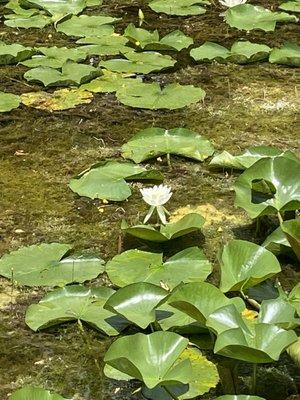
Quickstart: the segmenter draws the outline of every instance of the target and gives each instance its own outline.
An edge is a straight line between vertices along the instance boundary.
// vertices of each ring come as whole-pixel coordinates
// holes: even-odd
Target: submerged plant
[[[170,199],[172,195],[171,188],[162,184],[158,186],[156,185],[150,188],[140,189],[143,199],[150,207],[150,208],[143,222],[145,224],[151,218],[152,214],[156,211],[159,219],[164,225],[167,223],[166,217],[169,213],[163,205],[167,203]]]

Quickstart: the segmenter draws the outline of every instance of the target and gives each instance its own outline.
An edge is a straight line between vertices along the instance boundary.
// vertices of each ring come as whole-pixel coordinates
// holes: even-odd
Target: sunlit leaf
[[[95,15],[91,16],[87,15],[81,15],[79,16],[73,16],[69,19],[58,24],[56,28],[58,32],[62,32],[69,36],[82,37],[89,37],[107,35],[111,35],[115,29],[110,24],[119,20],[118,18],[102,15]]]
[[[68,61],[72,61],[77,62],[85,60],[87,55],[84,49],[78,48],[73,48],[59,47],[56,46],[52,47],[39,47],[35,49],[42,54],[35,55],[30,59],[21,63],[29,68],[40,67],[47,67],[59,69]]]
[[[295,43],[286,43],[280,48],[276,48],[272,50],[270,54],[269,61],[270,63],[287,65],[296,66],[300,66],[300,46]]]
[[[96,93],[108,93],[117,91],[124,87],[127,87],[131,85],[135,85],[137,83],[141,83],[143,79],[139,78],[134,78],[133,74],[126,74],[114,73],[110,71],[104,70],[102,71],[104,74],[88,83],[81,86],[81,90],[82,89]]]
[[[32,48],[23,46],[24,45],[16,44],[5,44],[0,42],[0,65],[13,64],[27,59],[32,55],[34,51]]]
[[[48,25],[49,25],[53,22],[51,17],[44,15],[41,13],[39,14],[26,17],[24,15],[23,17],[16,14],[9,14],[5,15],[6,20],[4,22],[5,25],[14,28],[22,28],[26,29],[33,28],[41,29]]]
[[[45,389],[26,386],[12,393],[11,397],[10,395],[10,400],[67,400],[67,399],[57,394],[51,392]]]
[[[21,100],[22,99],[18,96],[10,93],[5,93],[0,91],[0,112],[7,112],[19,107]]]
[[[149,3],[149,7],[154,11],[158,13],[163,13],[173,15],[183,16],[192,15],[198,15],[206,13],[206,9],[200,5],[207,4],[211,4],[207,1],[203,0],[154,0]]]

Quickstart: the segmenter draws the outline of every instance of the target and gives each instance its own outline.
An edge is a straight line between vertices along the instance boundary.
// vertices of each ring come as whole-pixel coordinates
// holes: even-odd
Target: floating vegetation
[[[149,3],[149,7],[154,11],[158,13],[163,13],[167,14],[180,16],[197,15],[203,14],[206,12],[206,8],[202,5],[210,5],[210,2],[205,0],[154,0]]]
[[[7,112],[19,107],[21,100],[20,96],[8,93],[0,92],[0,112]]]

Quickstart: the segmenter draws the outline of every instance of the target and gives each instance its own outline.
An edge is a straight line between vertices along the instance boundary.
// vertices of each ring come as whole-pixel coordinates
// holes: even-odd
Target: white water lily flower
[[[171,188],[162,184],[158,186],[156,185],[151,188],[148,188],[140,189],[144,201],[151,206],[155,206],[155,207],[164,205],[170,199],[172,195]]]
[[[226,7],[230,7],[229,8],[239,5],[244,4],[248,1],[246,0],[219,0],[220,4],[221,4]]]
[[[150,219],[154,211],[156,210],[158,217],[164,225],[167,223],[166,218],[166,214],[169,214],[167,210],[163,206],[172,196],[171,188],[162,184],[158,186],[156,185],[151,188],[140,189],[144,201],[151,206],[144,220],[144,224]]]

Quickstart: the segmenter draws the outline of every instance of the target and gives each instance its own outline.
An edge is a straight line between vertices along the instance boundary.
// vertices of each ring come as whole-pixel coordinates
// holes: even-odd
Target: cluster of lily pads
[[[50,292],[37,303],[28,307],[25,318],[26,324],[35,331],[70,321],[87,324],[104,335],[119,336],[106,352],[104,373],[107,377],[118,380],[137,380],[141,382],[141,389],[145,399],[190,399],[203,394],[216,387],[228,358],[234,363],[241,361],[252,364],[254,368],[252,392],[249,396],[225,396],[218,399],[260,399],[255,396],[256,364],[277,362],[282,352],[288,350],[292,357],[299,352],[299,339],[294,330],[300,323],[300,283],[289,293],[284,292],[278,284],[272,286],[271,295],[265,295],[264,285],[282,270],[270,239],[281,249],[282,241],[290,256],[300,259],[300,220],[296,214],[300,207],[300,160],[294,153],[261,146],[248,149],[238,157],[224,152],[211,159],[211,166],[244,170],[235,182],[236,205],[245,209],[252,218],[260,218],[264,215],[275,214],[279,220],[279,228],[261,245],[242,240],[231,240],[224,246],[220,260],[221,281],[218,287],[206,281],[212,271],[212,265],[200,247],[189,247],[168,258],[161,253],[132,249],[118,254],[106,263],[95,256],[73,256],[70,245],[57,243],[34,245],[11,252],[0,259],[0,274],[18,284],[29,286],[59,287]],[[151,206],[143,224],[131,226],[123,220],[122,231],[143,240],[168,244],[171,240],[200,230],[206,220],[198,213],[190,213],[176,221],[167,221],[168,213],[164,206],[172,196],[171,188],[162,185],[140,190],[144,199]],[[148,172],[138,165],[111,162],[84,173],[81,178],[73,180],[70,185],[76,192],[92,198],[111,195],[118,192],[124,200],[131,193],[124,179],[134,180],[147,177]],[[156,127],[139,134],[123,148],[134,159],[140,161],[155,156],[155,136],[160,141],[159,154],[172,151],[172,139],[176,145],[178,130],[171,130],[170,143],[166,142],[167,133]],[[209,142],[191,135],[191,131],[179,130],[185,140],[194,144],[193,157],[198,160],[213,153]],[[81,284],[97,277],[104,272],[115,289],[104,286],[89,287]],[[202,352],[211,349],[218,358],[218,365],[208,360]],[[153,148],[147,152],[139,143],[148,134]],[[23,399],[23,393],[41,389],[23,388],[14,395],[13,399]],[[159,218],[157,223],[153,222],[155,209]],[[155,178],[155,173],[150,173],[151,179]],[[203,145],[203,154],[198,153]]]
[[[131,249],[116,255],[107,262],[92,254],[73,254],[71,245],[62,243],[44,243],[21,248],[3,256],[0,261],[0,275],[11,280],[13,285],[40,286],[52,288],[39,302],[28,307],[25,317],[26,325],[34,331],[74,321],[82,328],[83,323],[98,331],[100,335],[116,337],[105,355],[104,374],[110,379],[139,382],[144,399],[164,400],[196,398],[216,387],[230,361],[230,369],[240,361],[253,365],[253,381],[248,395],[239,395],[235,386],[217,400],[264,400],[255,396],[257,364],[275,363],[285,350],[297,361],[300,341],[295,331],[300,321],[300,283],[288,293],[283,291],[278,281],[273,282],[282,269],[277,256],[283,253],[294,259],[300,259],[300,159],[294,152],[260,146],[247,149],[242,155],[234,156],[227,152],[215,155],[210,162],[210,168],[228,168],[242,171],[235,183],[236,205],[244,209],[259,225],[265,215],[276,215],[279,225],[260,245],[245,240],[231,240],[223,247],[219,263],[221,277],[219,286],[206,282],[214,268],[200,247],[188,247],[167,258],[164,253]],[[0,93],[0,112],[10,111],[22,104],[40,109],[61,110],[92,101],[94,93],[115,93],[120,102],[131,107],[151,109],[177,109],[202,100],[206,94],[203,89],[191,85],[148,83],[143,82],[144,75],[174,67],[176,60],[165,52],[178,52],[191,46],[194,40],[177,29],[161,38],[158,31],[151,31],[129,24],[122,34],[115,33],[113,25],[120,19],[109,16],[81,14],[86,7],[100,6],[101,0],[50,1],[42,0],[11,0],[4,6],[13,13],[5,15],[5,25],[15,28],[42,28],[53,23],[55,30],[76,40],[76,47],[27,47],[20,44],[0,44],[0,65],[20,64],[30,69],[23,75],[27,82],[41,84],[47,89],[64,87],[58,90],[30,92],[20,96],[8,93]],[[92,165],[69,182],[70,189],[80,196],[107,201],[125,201],[132,193],[130,182],[163,182],[163,176],[160,172],[137,164],[166,154],[169,166],[171,153],[201,162],[214,154],[214,149],[210,141],[195,132],[183,128],[165,129],[152,127],[138,133],[122,146],[123,162],[112,160]],[[140,190],[150,208],[143,222],[133,225],[124,219],[121,225],[122,232],[149,243],[163,243],[166,250],[171,241],[201,230],[206,220],[198,213],[190,213],[177,220],[169,219],[165,205],[172,196],[171,189],[163,185]],[[196,61],[211,60],[241,63],[265,60],[269,57],[269,62],[299,66],[299,46],[287,43],[277,50],[261,44],[238,41],[230,49],[208,42],[189,52]],[[277,22],[298,22],[295,15],[248,4],[243,0],[223,0],[222,4],[228,8],[222,15],[230,27],[248,31],[253,29],[274,30]],[[183,16],[204,14],[212,5],[207,0],[152,0],[148,5],[154,12]],[[39,388],[25,387],[12,394],[11,400],[37,399],[42,400],[65,400],[61,396]],[[97,278],[105,273],[113,286],[91,286],[86,283]],[[279,8],[286,11],[299,12],[299,1],[284,2]],[[212,362],[205,355],[207,351],[214,355]],[[266,296],[265,284],[271,287]]]

